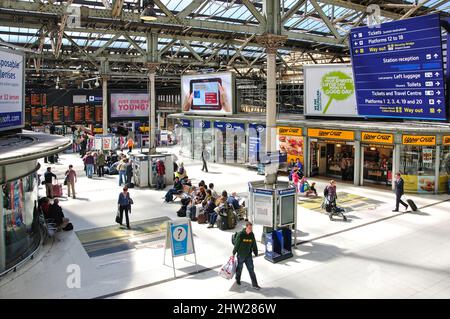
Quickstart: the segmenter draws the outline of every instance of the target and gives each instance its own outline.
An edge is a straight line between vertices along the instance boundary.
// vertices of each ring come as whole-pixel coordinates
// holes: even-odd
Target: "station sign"
[[[239,123],[221,122],[214,122],[214,128],[218,129],[222,131],[231,130],[231,129],[236,130],[244,130],[245,128],[245,127],[244,123]]]
[[[392,134],[383,133],[367,132],[361,132],[361,141],[363,142],[372,143],[393,144],[394,140],[394,135]]]
[[[443,145],[450,145],[450,135],[445,135],[447,136],[443,136]]]
[[[182,119],[181,121],[182,127],[191,127],[191,122],[190,120]]]
[[[409,135],[403,135],[402,138],[402,144],[405,145],[429,146],[433,146],[436,145],[436,136],[429,136]]]
[[[432,14],[413,18],[385,23],[375,26],[352,28],[350,35],[351,53],[357,103],[359,115],[367,117],[400,118],[435,120],[446,120],[446,114],[444,84],[443,59],[440,14]]]
[[[334,139],[349,140],[354,140],[354,132],[352,131],[337,130],[323,129],[308,128],[308,136],[310,137],[323,138],[321,139],[328,138]]]

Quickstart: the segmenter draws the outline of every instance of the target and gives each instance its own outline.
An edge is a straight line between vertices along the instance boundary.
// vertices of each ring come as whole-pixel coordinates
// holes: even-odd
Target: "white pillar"
[[[267,102],[266,107],[266,151],[270,153],[272,160],[277,152],[276,147],[276,57],[277,49],[285,43],[287,36],[283,36],[272,34],[264,34],[256,38],[257,42],[258,42],[266,47],[267,71],[267,94],[266,98]],[[278,162],[276,159],[275,163],[265,167],[265,184],[272,184],[276,183],[277,179]]]
[[[108,78],[107,76],[103,76],[102,79],[102,126],[103,134],[107,134],[108,132],[108,113],[107,109],[108,105],[108,94],[107,90]]]
[[[148,91],[149,97],[149,154],[154,154],[156,150],[155,144],[156,130],[156,114],[155,91],[155,76],[156,68],[158,64],[154,63],[148,63],[149,89],[149,93]]]
[[[437,194],[439,190],[439,186],[440,168],[440,164],[441,146],[439,145],[437,145],[435,149],[435,157],[436,155],[435,164],[435,189],[434,193]],[[445,192],[445,189],[444,190]]]

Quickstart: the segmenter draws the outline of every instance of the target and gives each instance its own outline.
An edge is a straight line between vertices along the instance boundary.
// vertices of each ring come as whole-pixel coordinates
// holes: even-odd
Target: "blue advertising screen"
[[[354,75],[358,114],[367,117],[398,118],[433,120],[446,120],[446,113],[444,83],[442,44],[440,18],[438,14],[424,16],[381,24],[376,26],[355,28],[351,30],[350,38],[352,63]]]

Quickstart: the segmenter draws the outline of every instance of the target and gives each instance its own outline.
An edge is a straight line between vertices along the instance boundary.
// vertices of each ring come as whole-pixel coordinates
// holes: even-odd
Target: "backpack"
[[[235,244],[236,246],[236,242],[239,232],[234,232],[236,233],[232,234],[231,241],[234,247]]]
[[[177,216],[180,217],[186,217],[186,213],[187,211],[186,206],[182,206],[177,212]]]
[[[329,190],[328,189],[328,185],[324,190],[324,196],[327,197],[328,195]]]

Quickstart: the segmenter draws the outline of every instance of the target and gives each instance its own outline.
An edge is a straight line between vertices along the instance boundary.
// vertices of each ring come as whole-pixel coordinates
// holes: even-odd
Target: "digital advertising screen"
[[[148,118],[150,113],[149,112],[149,95],[146,93],[110,93],[110,115],[111,119],[127,119]]]
[[[439,14],[432,14],[382,24],[374,26],[353,28],[350,35],[351,53],[358,110],[359,116],[370,117],[431,120],[447,120],[445,101],[442,40],[441,31],[441,22]]]
[[[226,115],[233,114],[235,107],[235,86],[233,73],[229,72],[224,73],[202,74],[188,75],[182,76],[181,78],[182,112],[187,113],[207,114]]]
[[[20,52],[4,49],[0,49],[0,131],[20,128],[24,126],[24,106],[25,102],[24,85],[24,54]]]

